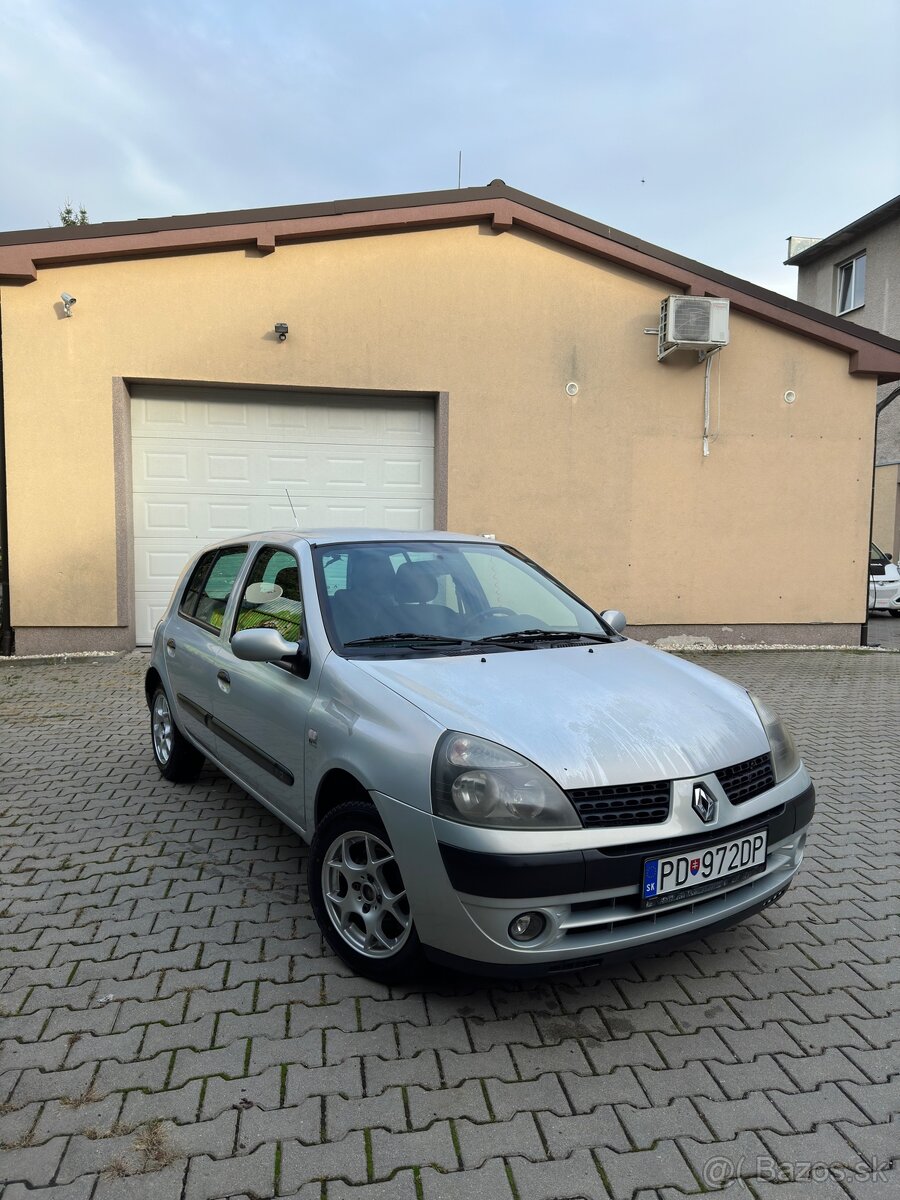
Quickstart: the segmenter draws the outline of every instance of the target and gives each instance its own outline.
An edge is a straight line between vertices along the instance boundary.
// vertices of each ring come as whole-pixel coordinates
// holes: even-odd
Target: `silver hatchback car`
[[[300,534],[270,531],[207,548],[187,567],[155,632],[146,684],[153,752],[165,779],[190,781],[207,758],[310,843],[309,886],[312,905],[329,946],[356,970],[386,982],[405,977],[424,956],[448,965],[493,975],[526,975],[575,968],[725,927],[779,899],[800,867],[815,791],[788,732],[767,705],[730,681],[623,636],[625,617],[611,610],[599,614],[522,554],[490,539],[435,532],[331,530]]]

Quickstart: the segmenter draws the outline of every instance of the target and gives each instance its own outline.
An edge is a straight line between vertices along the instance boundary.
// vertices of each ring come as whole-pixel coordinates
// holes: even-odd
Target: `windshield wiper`
[[[527,629],[486,636],[475,640],[475,644],[494,643],[510,643],[523,642],[528,643],[550,641],[558,642],[563,641],[587,640],[607,642],[611,640],[607,634],[567,630],[563,631],[558,631],[539,629]]]
[[[344,647],[351,647],[400,642],[425,642],[433,644],[458,645],[466,644],[464,639],[435,635],[410,632],[397,632],[352,640],[344,643]]]

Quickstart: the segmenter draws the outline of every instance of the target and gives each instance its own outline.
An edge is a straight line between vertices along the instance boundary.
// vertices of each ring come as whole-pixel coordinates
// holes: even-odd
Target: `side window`
[[[190,577],[179,607],[179,612],[184,616],[193,617],[202,588],[215,557],[215,551],[208,551],[201,555],[195,568]]]
[[[303,608],[297,560],[292,553],[270,545],[259,552],[245,586],[235,623],[235,632],[260,627],[277,629],[288,642],[298,642],[303,633]]]
[[[236,579],[246,557],[247,546],[227,548],[217,552],[208,575],[199,591],[192,613],[184,613],[216,633],[221,629],[227,604]]]

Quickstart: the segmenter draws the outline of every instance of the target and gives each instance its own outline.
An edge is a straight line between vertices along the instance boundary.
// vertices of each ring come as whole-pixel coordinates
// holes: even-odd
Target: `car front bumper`
[[[647,840],[591,845],[590,831],[578,831],[569,848],[531,853],[488,852],[447,841],[460,827],[376,793],[373,797],[388,830],[406,883],[420,938],[430,958],[479,973],[505,975],[532,975],[569,969],[662,946],[731,925],[776,899],[789,885],[802,860],[807,830],[815,805],[815,792],[803,768],[795,776],[758,797],[749,816],[734,808],[739,818],[711,829],[667,836],[660,826],[628,831],[643,834]],[[641,908],[641,881],[645,858],[711,846],[765,828],[769,838],[764,872],[696,897],[658,909]],[[509,934],[509,922],[524,912],[541,912],[547,927],[533,943],[515,943]]]

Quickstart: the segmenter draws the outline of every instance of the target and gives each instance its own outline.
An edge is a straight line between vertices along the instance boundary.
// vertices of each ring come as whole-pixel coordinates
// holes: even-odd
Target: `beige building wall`
[[[2,288],[9,501],[9,555],[14,627],[114,627],[124,625],[116,534],[127,513],[116,497],[113,400],[117,379],[449,393],[448,526],[465,531],[488,531],[521,547],[597,605],[620,607],[637,626],[864,622],[875,381],[849,376],[847,354],[732,311],[731,341],[711,370],[714,439],[708,459],[702,456],[703,368],[686,352],[658,365],[654,340],[641,331],[656,324],[666,285],[526,234],[468,226],[283,246],[270,255],[240,250],[42,269],[35,284]],[[78,296],[72,319],[61,318],[60,291]],[[276,320],[288,321],[291,336],[280,345],[270,333]]]
[[[900,561],[900,463],[876,467],[875,480],[872,531],[872,539],[878,547],[887,553],[892,554],[895,562]]]

